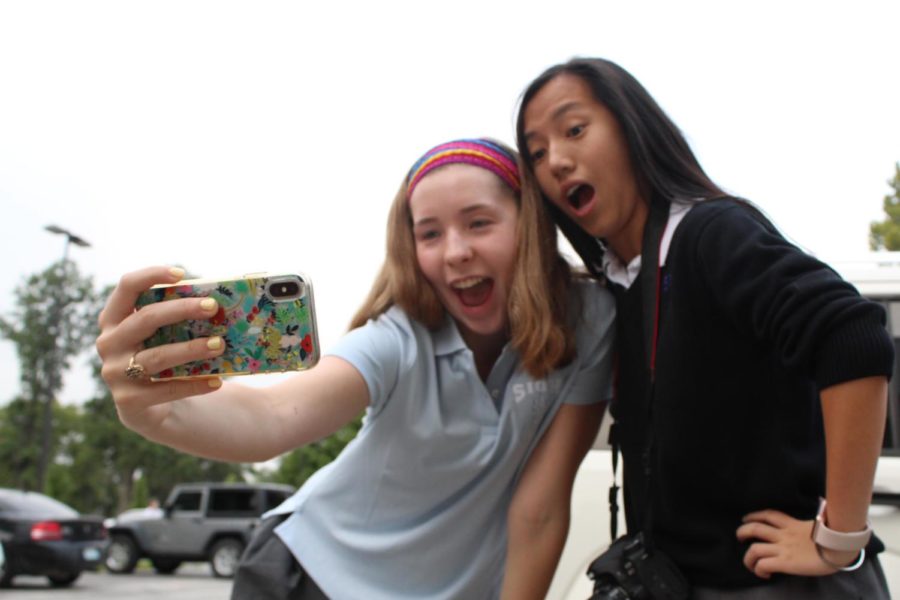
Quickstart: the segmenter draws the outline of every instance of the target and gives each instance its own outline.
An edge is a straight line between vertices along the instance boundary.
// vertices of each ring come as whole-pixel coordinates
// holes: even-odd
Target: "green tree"
[[[35,474],[39,456],[39,445],[35,444],[33,436],[40,418],[40,405],[19,396],[0,409],[0,485],[24,489],[34,489],[36,485]]]
[[[61,406],[55,399],[62,385],[60,376],[73,356],[98,336],[97,319],[101,299],[109,294],[109,287],[101,295],[94,292],[91,280],[80,275],[72,263],[54,265],[43,273],[29,277],[16,291],[18,310],[0,320],[0,335],[16,344],[22,371],[22,392],[5,406],[0,406],[0,485],[25,489],[41,490],[85,513],[113,515],[129,507],[146,505],[148,496],[164,499],[174,484],[187,481],[243,481],[250,467],[200,459],[148,441],[124,427],[119,421],[113,400],[101,377],[99,359],[92,361],[97,393],[81,405]],[[42,440],[47,405],[51,410],[49,422],[50,442],[45,446]]]
[[[136,508],[147,506],[150,499],[149,492],[149,487],[146,478],[141,471],[139,478],[137,478],[133,487],[133,495],[131,503],[131,507]]]
[[[78,460],[81,450],[89,444],[84,435],[84,419],[81,407],[74,405],[54,407],[54,432],[56,439],[54,456],[47,473],[47,480],[44,492],[48,495],[76,507],[82,512],[102,514],[103,503],[97,500],[100,491],[104,489],[104,483],[93,466]]]
[[[886,181],[893,191],[884,197],[883,206],[886,217],[882,222],[871,222],[870,229],[869,243],[872,250],[900,250],[900,161],[895,166],[895,171],[893,179]]]
[[[191,481],[243,481],[247,466],[208,460],[189,455],[147,440],[123,426],[119,421],[113,399],[99,375],[99,361],[95,361],[94,370],[98,385],[98,394],[82,406],[82,422],[83,442],[68,448],[71,459],[71,470],[80,474],[80,479],[85,483],[78,498],[71,498],[70,504],[82,510],[112,515],[131,507],[145,506],[148,498],[153,497],[164,500],[174,484]]]
[[[21,427],[19,439],[23,442],[17,454],[15,480],[18,487],[43,491],[47,481],[47,475],[54,456],[57,437],[54,433],[55,404],[63,385],[62,375],[74,358],[92,341],[98,306],[91,278],[81,275],[74,262],[64,259],[41,273],[30,276],[15,290],[17,309],[8,317],[0,316],[0,337],[10,340],[15,345],[20,364],[22,393],[15,401],[22,403],[12,408],[11,413]]]
[[[319,441],[296,449],[283,455],[276,470],[263,478],[270,481],[287,484],[297,487],[301,486],[309,477],[319,469],[332,461],[357,434],[361,426],[361,417],[348,424],[330,436]]]

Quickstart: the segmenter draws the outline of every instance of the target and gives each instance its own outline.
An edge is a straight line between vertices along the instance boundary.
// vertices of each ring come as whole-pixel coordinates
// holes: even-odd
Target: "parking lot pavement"
[[[124,598],[131,600],[228,600],[231,588],[231,581],[211,576],[209,565],[205,563],[190,563],[181,566],[174,575],[159,575],[152,572],[139,572],[129,575],[112,575],[105,572],[86,572],[69,588],[54,589],[50,586],[47,579],[42,577],[16,577],[13,588],[0,591],[1,600],[66,600],[70,599],[95,600],[120,600]]]

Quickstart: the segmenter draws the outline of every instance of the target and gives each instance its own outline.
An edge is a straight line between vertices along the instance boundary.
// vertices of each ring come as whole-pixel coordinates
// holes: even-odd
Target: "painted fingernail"
[[[214,310],[217,306],[216,301],[212,298],[206,298],[201,301],[201,308],[208,311]]]
[[[209,387],[213,389],[217,389],[221,387],[222,383],[221,379],[217,378],[212,378],[214,379],[208,379],[207,382]]]
[[[207,346],[209,350],[216,350],[220,349],[222,345],[222,341],[221,337],[215,336],[217,337],[212,337],[207,340]]]
[[[178,279],[181,279],[185,274],[185,273],[184,269],[177,267],[171,267],[169,270],[170,274],[174,277]]]

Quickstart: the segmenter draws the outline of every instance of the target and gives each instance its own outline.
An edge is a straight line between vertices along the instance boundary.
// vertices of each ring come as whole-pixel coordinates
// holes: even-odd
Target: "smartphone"
[[[146,348],[204,337],[221,336],[226,347],[223,353],[215,358],[187,363],[152,375],[154,381],[268,373],[308,369],[318,362],[320,355],[312,283],[303,274],[272,274],[261,273],[220,280],[185,280],[175,284],[155,286],[140,295],[136,303],[138,309],[153,303],[187,297],[212,297],[219,305],[218,312],[208,319],[186,321],[159,328],[144,344]]]

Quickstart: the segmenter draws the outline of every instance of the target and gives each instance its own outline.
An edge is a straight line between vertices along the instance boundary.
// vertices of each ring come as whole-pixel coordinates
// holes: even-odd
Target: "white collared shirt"
[[[641,255],[637,255],[626,266],[608,247],[604,253],[602,268],[608,280],[622,286],[627,290],[637,278],[641,268]],[[659,255],[660,267],[664,266],[675,230],[682,220],[694,205],[693,203],[681,203],[671,202],[669,217],[660,245],[660,251]]]

